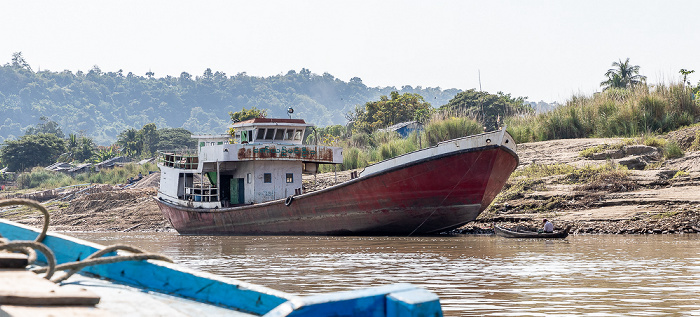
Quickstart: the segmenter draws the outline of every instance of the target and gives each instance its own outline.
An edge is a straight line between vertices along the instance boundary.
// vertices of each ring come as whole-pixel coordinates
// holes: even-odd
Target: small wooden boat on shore
[[[497,226],[494,226],[494,233],[499,236],[507,238],[539,238],[550,239],[565,238],[568,236],[571,226],[567,226],[564,230],[556,231],[551,233],[528,231],[517,231]]]

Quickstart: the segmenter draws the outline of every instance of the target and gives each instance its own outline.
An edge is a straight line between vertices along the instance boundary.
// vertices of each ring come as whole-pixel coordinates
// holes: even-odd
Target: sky
[[[306,68],[317,74],[328,73],[345,82],[357,76],[369,87],[413,86],[484,90],[493,93],[500,91],[532,101],[565,102],[574,95],[588,95],[598,91],[612,62],[628,58],[652,84],[680,82],[679,69],[696,70],[689,78],[694,85],[700,81],[700,1],[656,1],[480,0],[380,1],[351,0],[295,1],[291,0],[209,1],[178,0],[158,1],[138,0],[102,1],[22,1],[0,0],[0,64],[10,63],[13,52],[20,52],[34,70],[87,72],[96,65],[104,72],[121,70],[143,76],[150,70],[158,77],[179,76],[182,71],[201,76],[206,68],[232,75],[244,72],[253,76],[272,76]]]

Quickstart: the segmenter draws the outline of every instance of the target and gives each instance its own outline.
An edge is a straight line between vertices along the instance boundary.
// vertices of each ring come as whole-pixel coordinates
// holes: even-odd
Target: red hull
[[[351,234],[424,234],[443,232],[459,227],[476,218],[492,201],[501,190],[518,163],[517,155],[507,148],[499,146],[490,146],[483,148],[466,150],[412,163],[379,173],[355,179],[323,190],[294,197],[289,207],[281,200],[248,206],[217,209],[196,209],[179,206],[156,199],[161,211],[180,234],[216,234],[239,235],[274,234],[319,234],[328,235]]]

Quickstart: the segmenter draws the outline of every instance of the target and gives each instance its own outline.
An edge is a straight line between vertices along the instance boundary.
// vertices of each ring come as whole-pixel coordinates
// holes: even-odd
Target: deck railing
[[[158,164],[160,165],[182,169],[197,169],[199,161],[198,160],[198,155],[196,152],[186,151],[169,151],[165,152],[159,151],[158,154]]]
[[[192,187],[185,187],[185,192],[184,199],[186,200],[198,202],[215,202],[219,201],[218,191],[219,193],[218,187],[213,187],[209,184],[196,184]]]

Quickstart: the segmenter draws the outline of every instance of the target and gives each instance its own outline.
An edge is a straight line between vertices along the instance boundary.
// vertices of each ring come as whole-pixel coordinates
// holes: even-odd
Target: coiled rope
[[[36,257],[35,249],[43,253],[47,260],[47,267],[40,267],[31,270],[36,273],[46,273],[45,278],[57,283],[61,282],[79,271],[83,268],[88,266],[113,263],[125,261],[132,261],[152,259],[164,261],[172,263],[172,260],[162,255],[153,253],[148,253],[138,248],[127,245],[112,245],[99,250],[80,261],[65,263],[60,265],[56,265],[56,259],[54,253],[45,245],[41,243],[45,237],[48,230],[49,222],[49,214],[47,209],[42,205],[35,201],[26,199],[10,199],[6,200],[0,200],[0,207],[19,205],[24,205],[35,208],[40,210],[44,216],[44,224],[41,232],[37,238],[33,241],[7,241],[7,239],[0,239],[0,250],[5,250],[26,253],[29,258],[29,264],[35,263]],[[100,257],[106,254],[118,250],[122,250],[134,253],[127,255],[120,255],[105,257]],[[51,279],[55,271],[65,271],[61,276]]]

